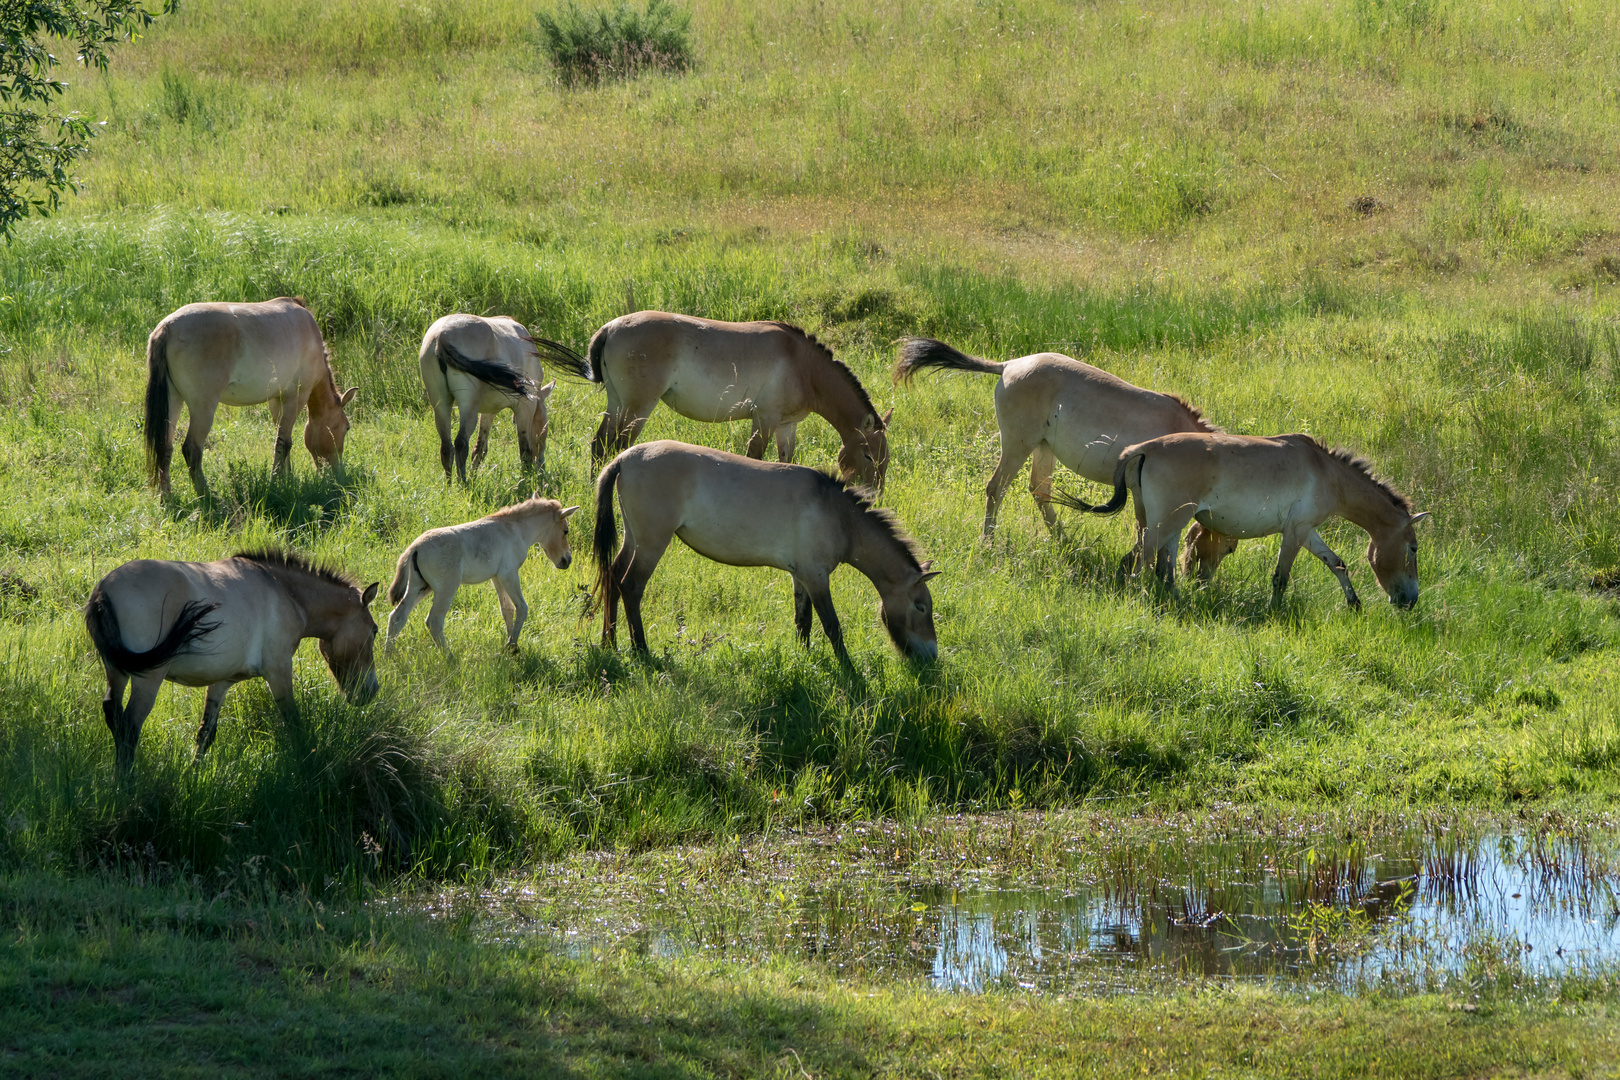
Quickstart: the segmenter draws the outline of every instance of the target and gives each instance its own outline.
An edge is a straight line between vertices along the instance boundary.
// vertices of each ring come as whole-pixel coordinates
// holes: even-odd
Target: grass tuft
[[[692,68],[695,62],[690,30],[692,14],[667,0],[648,0],[644,10],[638,10],[623,0],[613,7],[586,8],[572,0],[565,0],[555,11],[537,13],[537,42],[551,62],[560,81],[568,86],[593,86],[608,80],[633,78],[646,71],[683,72]]]

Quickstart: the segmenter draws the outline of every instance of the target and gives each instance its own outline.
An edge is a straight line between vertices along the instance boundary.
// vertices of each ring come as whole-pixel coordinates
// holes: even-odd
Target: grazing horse
[[[546,403],[555,383],[540,385],[543,373],[535,341],[521,324],[507,317],[486,318],[468,314],[445,315],[431,325],[424,336],[419,357],[420,369],[440,440],[440,459],[448,482],[451,478],[452,459],[460,479],[466,482],[470,435],[476,422],[479,440],[470,457],[475,471],[486,455],[490,431],[496,415],[507,408],[513,412],[520,458],[525,467],[543,468],[548,421]],[[460,410],[460,429],[452,445],[451,432],[451,407]]]
[[[932,661],[938,653],[928,581],[938,574],[919,560],[915,543],[904,535],[892,513],[873,507],[870,492],[804,466],[761,462],[722,451],[671,441],[657,441],[630,448],[611,461],[598,477],[593,549],[598,569],[597,591],[604,604],[604,644],[615,645],[617,606],[622,597],[635,649],[648,651],[640,608],[646,586],[673,536],[706,558],[732,566],[771,566],[791,574],[794,585],[795,621],[800,640],[808,645],[814,608],[840,662],[850,664],[830,592],[830,573],[845,562],[869,578],[879,593],[881,617],[896,647],[913,657]],[[617,485],[625,526],[624,541],[616,556],[613,496]]]
[[[1088,512],[1106,514],[1122,509],[1128,492],[1134,496],[1140,538],[1137,564],[1151,556],[1160,579],[1173,585],[1175,546],[1182,530],[1193,520],[1230,537],[1249,538],[1281,533],[1282,540],[1273,579],[1273,602],[1280,602],[1300,547],[1306,548],[1333,572],[1350,607],[1361,607],[1344,562],[1321,538],[1316,527],[1330,516],[1342,516],[1370,534],[1367,556],[1379,584],[1396,606],[1411,608],[1419,596],[1416,525],[1428,512],[1413,513],[1408,499],[1372,473],[1369,463],[1347,451],[1328,448],[1307,434],[1288,434],[1268,438],[1204,433],[1177,433],[1126,447],[1115,469],[1113,499],[1097,507],[1059,492],[1054,501]]]
[[[128,561],[105,575],[92,591],[85,613],[87,628],[104,666],[108,687],[103,704],[105,720],[113,736],[118,771],[130,770],[141,730],[164,680],[207,688],[204,716],[195,741],[199,759],[213,742],[220,706],[233,683],[262,676],[284,717],[294,717],[293,656],[302,638],[315,637],[334,677],[350,701],[363,706],[376,695],[379,685],[371,657],[377,626],[367,609],[379,589],[375,582],[362,591],[352,579],[291,553],[264,550],[209,563],[144,560]],[[122,699],[131,682],[128,704]]]
[[[181,403],[188,408],[190,422],[181,450],[197,495],[207,495],[201,456],[219,404],[245,406],[268,402],[277,431],[273,470],[278,473],[288,465],[293,424],[308,404],[304,443],[318,465],[339,462],[350,423],[344,409],[355,397],[358,387],[339,393],[329,365],[328,354],[316,322],[301,299],[284,297],[260,303],[200,303],[183,306],[162,320],[149,336],[144,426],[149,475],[165,497],[170,494],[170,464]]]
[[[1218,432],[1195,408],[1177,396],[1140,388],[1100,369],[1058,353],[1039,353],[1001,363],[970,356],[932,338],[908,338],[902,343],[893,375],[895,383],[909,382],[920,369],[932,368],[998,375],[994,398],[1001,443],[1000,462],[988,483],[983,539],[992,539],[1002,498],[1026,459],[1033,455],[1029,487],[1048,527],[1056,530],[1059,521],[1049,501],[1056,462],[1096,483],[1112,483],[1120,448],[1162,435],[1181,431]],[[1190,541],[1201,557],[1236,547],[1224,537],[1205,537],[1200,529]]]
[[[579,507],[563,508],[558,501],[541,498],[537,495],[522,503],[503,508],[477,521],[430,530],[417,537],[400,557],[388,596],[395,607],[389,618],[385,647],[391,647],[407,623],[412,610],[429,591],[435,598],[425,624],[441,651],[450,652],[444,637],[444,620],[461,585],[493,580],[506,628],[508,649],[515,649],[528,609],[522,594],[519,570],[532,546],[538,544],[557,568],[565,569],[572,563],[566,521]]]
[[[710,422],[753,420],[746,456],[762,460],[768,443],[774,439],[780,462],[793,462],[797,423],[813,412],[823,416],[843,441],[837,463],[840,475],[881,492],[888,464],[887,427],[893,411],[880,416],[856,375],[810,334],[786,323],[771,321],[732,323],[657,311],[642,311],[612,320],[597,331],[588,346],[588,360],[553,342],[545,346],[548,355],[605,387],[608,407],[592,443],[593,467],[632,443],[660,399],[689,419]]]

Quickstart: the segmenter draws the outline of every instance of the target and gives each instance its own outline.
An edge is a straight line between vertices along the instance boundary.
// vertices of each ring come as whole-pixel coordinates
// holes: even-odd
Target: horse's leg
[[[166,498],[172,494],[170,474],[180,408],[183,404],[183,400],[171,381],[169,391],[169,405],[166,424],[160,435],[157,458],[158,479],[160,495]]]
[[[444,623],[459,587],[459,580],[445,587],[434,591],[432,604],[426,620],[427,629],[435,642],[444,653],[450,653],[444,634]]]
[[[777,425],[756,413],[753,419],[750,437],[745,452],[747,457],[763,461],[765,448],[773,441],[776,435]]]
[[[669,543],[667,535],[659,544],[646,544],[630,541],[628,523],[626,529],[626,543],[614,565],[613,572],[619,576],[619,588],[631,634],[633,648],[642,653],[649,653],[642,616],[642,602],[646,587]],[[621,569],[620,563],[627,551],[631,556]]]
[[[523,403],[513,408],[513,415],[521,467],[531,471],[534,467],[534,453],[532,445],[532,427],[537,410],[531,400],[526,399]]]
[[[472,451],[468,464],[470,471],[475,472],[479,469],[487,454],[490,435],[495,417],[494,413],[479,414],[477,441]],[[520,432],[520,446],[522,440]]]
[[[435,426],[439,436],[441,465],[445,474],[447,483],[451,482],[454,457],[452,437],[452,414],[453,400],[447,395],[443,401],[434,400],[433,407]]]
[[[824,578],[817,587],[808,589],[810,600],[828,637],[837,658],[846,667],[852,667],[852,661],[845,647],[840,624],[834,607],[829,583]]]
[[[471,395],[465,398],[457,398],[457,406],[459,414],[459,425],[454,446],[458,478],[465,484],[467,478],[467,462],[469,454],[469,445],[473,429],[479,422],[479,417],[475,409]]]
[[[203,449],[211,429],[218,401],[204,405],[200,409],[194,404],[189,407],[189,420],[187,433],[182,444],[182,454],[187,464],[194,489],[199,496],[207,496],[207,483],[202,470]]]
[[[219,712],[227,692],[233,684],[231,681],[222,681],[209,686],[206,694],[204,716],[197,735],[195,759],[200,761],[210,747],[215,738]]]
[[[1009,440],[1008,433],[1003,431],[1001,436],[1002,448],[998,466],[986,486],[986,510],[981,539],[988,543],[993,537],[999,509],[1007,489],[1034,448],[1034,444],[1015,445]]]
[[[1152,559],[1156,578],[1166,586],[1173,589],[1175,581],[1176,555],[1181,535],[1197,509],[1196,504],[1190,503],[1177,508],[1154,525],[1145,527],[1140,541],[1139,566]]]
[[[1048,529],[1061,538],[1062,526],[1057,514],[1049,501],[1056,464],[1056,456],[1050,445],[1043,441],[1034,448],[1031,461],[1029,490],[1042,514]]]
[[[103,703],[104,719],[116,743],[120,730],[124,711],[123,701],[129,680],[128,676],[104,664],[107,683],[107,689]]]
[[[528,608],[521,591],[521,583],[516,571],[498,576],[494,580],[494,585],[499,598],[503,617],[506,624],[508,636],[507,648],[516,651],[520,633],[526,619]]]
[[[1312,529],[1307,536],[1305,543],[1308,550],[1325,564],[1338,580],[1348,605],[1352,608],[1359,610],[1361,603],[1348,574],[1346,565],[1340,557],[1329,548],[1316,530]]]
[[[778,460],[785,463],[793,463],[796,447],[796,430],[797,426],[796,422],[780,424],[776,429],[775,438],[778,456]]]
[[[529,451],[532,456],[531,466],[537,471],[543,471],[549,424],[548,412],[545,404],[541,403],[536,407],[528,429],[528,439]],[[520,438],[520,453],[522,449],[522,442]]]
[[[1297,529],[1285,529],[1282,536],[1277,563],[1272,577],[1273,591],[1272,604],[1280,603],[1288,584],[1292,567],[1304,540]]]
[[[808,591],[798,578],[793,578],[795,614],[795,624],[799,639],[804,646],[809,646],[812,623],[813,605]]]
[[[295,731],[300,727],[300,719],[294,695],[294,685],[292,655],[288,654],[285,660],[274,660],[264,665],[261,674],[288,730]]]
[[[272,470],[273,474],[279,474],[288,468],[292,446],[292,435],[299,411],[295,401],[290,409],[286,401],[277,397],[272,397],[269,402],[272,418],[277,428]]]
[[[154,706],[156,697],[163,683],[163,674],[150,672],[134,678],[128,704],[120,717],[118,727],[113,730],[117,771],[121,774],[127,774],[132,767],[137,746],[143,724]]]
[[[420,572],[417,562],[417,558],[413,555],[413,563],[407,575],[407,589],[389,616],[387,634],[385,640],[385,649],[391,649],[407,625],[412,612],[422,599],[432,591]]]

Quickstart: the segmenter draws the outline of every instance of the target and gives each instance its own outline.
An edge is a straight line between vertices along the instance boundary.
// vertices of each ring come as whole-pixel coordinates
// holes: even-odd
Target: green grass
[[[535,52],[531,5],[378,3],[190,5],[72,90],[72,104],[109,124],[64,215],[26,226],[0,254],[0,567],[38,592],[0,591],[0,863],[22,876],[163,864],[209,879],[332,900],[403,878],[472,881],[578,850],[635,850],[829,820],[1076,805],[1103,799],[1162,809],[1240,806],[1603,813],[1620,793],[1616,600],[1587,584],[1620,568],[1620,257],[1612,58],[1620,31],[1608,5],[1518,0],[1481,12],[1446,3],[1214,3],[692,4],[695,69],[569,90]],[[465,589],[447,626],[460,663],[443,662],[417,625],[381,667],[383,696],[364,711],[345,706],[312,647],[298,657],[303,724],[287,731],[260,684],[232,690],[209,761],[189,764],[201,694],[165,689],[144,734],[134,777],[119,786],[99,706],[103,681],[77,611],[101,574],[134,556],[210,559],[267,542],[290,544],[385,583],[399,551],[424,528],[465,520],[532,493],[503,420],[484,472],[467,488],[444,486],[414,359],[422,329],[448,311],[502,312],[579,349],[605,320],[640,307],[797,322],[832,344],[895,418],[886,501],[945,572],[935,593],[943,661],[916,669],[892,653],[858,574],[834,579],[856,671],[840,672],[823,640],[796,645],[786,577],[670,553],[647,598],[652,660],[601,651],[585,605],[586,561],[561,574],[536,558],[524,575],[531,614],[519,654],[504,656],[492,589]],[[988,378],[945,377],[889,386],[893,341],[924,333],[997,359],[1054,347],[1191,400],[1233,432],[1305,431],[1360,451],[1432,516],[1417,612],[1345,611],[1330,574],[1302,563],[1282,607],[1268,605],[1273,540],[1245,544],[1212,588],[1165,596],[1113,576],[1129,535],[1122,521],[1072,522],[1058,542],[1015,488],[993,548],[976,539],[997,442]],[[300,448],[291,478],[269,477],[272,432],[264,409],[222,410],[205,462],[215,496],[163,506],[145,486],[139,420],[145,335],[164,314],[194,299],[306,296],[344,384],[362,386],[343,476],[315,473]],[[828,1061],[863,1060],[862,1026],[930,1010],[927,995],[888,989],[873,1007],[799,970],[757,969],[746,994],[703,966],[599,971],[524,954],[563,983],[600,980],[601,995],[555,1013],[638,1016],[652,985],[670,979],[694,1012],[756,998],[836,999]],[[544,491],[584,503],[599,391],[568,381],[555,392]],[[1087,1007],[1102,1025],[1229,1023],[1246,1005],[1159,1000]],[[1423,1004],[1350,1006],[1351,1032],[1435,1032],[1461,1019]],[[646,433],[741,449],[747,429],[690,424],[661,409]],[[1532,1052],[1537,1025],[1587,1024],[1527,1007],[1512,1020],[1525,1071],[1565,1066]],[[1031,1003],[998,1052],[1067,1023],[1057,1006]],[[814,419],[800,433],[800,461],[829,465],[836,437]],[[1330,1028],[1330,1008],[1265,998],[1264,1014]],[[251,964],[234,985],[245,995],[305,985]],[[1369,596],[1360,533],[1327,530]],[[955,1003],[973,1026],[1006,1003]],[[613,1054],[651,1045],[611,1024]]]

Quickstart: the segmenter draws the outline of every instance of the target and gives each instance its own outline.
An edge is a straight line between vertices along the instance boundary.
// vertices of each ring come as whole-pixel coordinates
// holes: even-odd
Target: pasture
[[[530,1069],[578,1051],[580,1075],[656,1074],[667,1037],[691,1075],[787,1072],[793,1048],[810,1074],[984,1067],[962,1040],[1097,1046],[1153,1024],[1219,1074],[1317,1067],[1332,1075],[1402,1075],[1371,1048],[1401,1045],[1411,1070],[1457,1076],[1505,1061],[1531,1074],[1613,1061],[1613,982],[1492,984],[1497,1021],[1439,1055],[1460,997],[1301,998],[1263,986],[1213,998],[1199,984],[1125,1001],[939,997],[906,983],[849,984],[808,960],[591,959],[488,944],[476,921],[388,914],[428,890],[477,890],[557,863],[580,867],[883,822],[916,831],[958,814],[1014,814],[1080,838],[1124,822],[1238,806],[1299,836],[1477,817],[1605,834],[1620,786],[1620,285],[1618,15],[1604,4],[1512,0],[1478,12],[1447,3],[983,0],[694,4],[695,70],[585,88],[560,86],[533,42],[533,10],[517,3],[217,4],[196,0],[73,88],[70,103],[108,123],[62,216],[26,225],[0,253],[0,889],[18,936],[4,975],[18,1029],[6,1067],[86,1072],[117,1047],[89,1031],[123,1008],[140,1024],[260,995],[255,1029],[223,1057],[250,1072],[276,1029],[348,994],[285,1069],[315,1071],[345,1009],[367,1020],[352,1061],[430,1073],[503,1060],[485,1040],[528,1039]],[[128,558],[215,559],[270,543],[293,547],[386,588],[401,550],[427,528],[470,521],[535,494],[589,507],[601,388],[556,372],[543,474],[522,472],[509,413],[469,485],[446,484],[416,357],[424,329],[444,313],[502,314],[582,352],[596,326],[640,308],[797,323],[834,349],[893,419],[884,501],[932,560],[939,663],[913,665],[891,648],[867,580],[845,567],[831,581],[853,667],[841,669],[819,628],[801,649],[785,574],[723,567],[673,545],[643,602],[651,657],[603,649],[589,599],[591,513],[571,520],[572,568],[531,555],[521,574],[529,615],[513,655],[491,589],[462,588],[446,621],[447,661],[414,616],[366,708],[347,705],[311,645],[296,657],[297,724],[285,723],[261,682],[228,697],[208,759],[190,761],[203,692],[167,686],[146,725],[133,775],[118,783],[82,606],[99,577]],[[893,387],[894,341],[916,332],[997,361],[1052,348],[1189,401],[1240,435],[1302,431],[1355,450],[1426,512],[1418,606],[1396,611],[1373,584],[1359,530],[1325,528],[1367,605],[1353,613],[1322,565],[1302,559],[1281,605],[1270,604],[1275,539],[1245,542],[1210,586],[1167,594],[1115,575],[1130,525],[1069,514],[1054,539],[1018,479],[988,548],[978,538],[998,445],[988,376],[930,375]],[[359,386],[341,472],[318,471],[295,439],[290,476],[270,475],[275,430],[264,407],[220,410],[204,461],[212,494],[162,501],[146,483],[141,424],[146,334],[182,303],[301,295],[324,333],[340,387]],[[465,1018],[453,1048],[388,1058],[390,1036],[438,1007]],[[659,405],[641,435],[743,450],[749,426],[698,424]],[[1252,1015],[1320,1032],[1320,1042],[1262,1060],[1239,1034]],[[815,417],[799,425],[798,462],[831,468],[840,439]],[[916,1055],[863,1050],[864,1030]],[[1095,500],[1102,490],[1060,470],[1058,482]],[[182,1039],[187,1067],[221,1059]],[[187,970],[231,973],[211,991]]]

